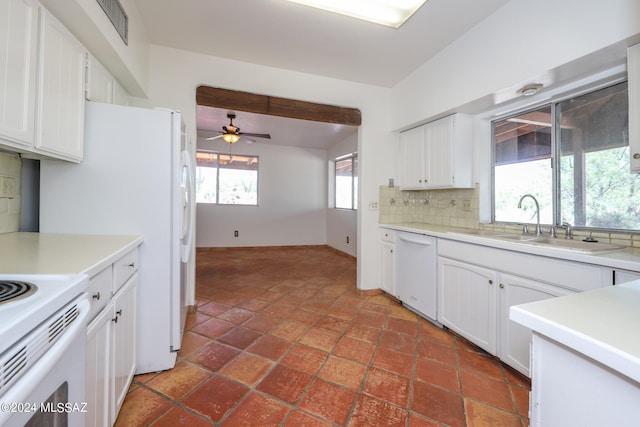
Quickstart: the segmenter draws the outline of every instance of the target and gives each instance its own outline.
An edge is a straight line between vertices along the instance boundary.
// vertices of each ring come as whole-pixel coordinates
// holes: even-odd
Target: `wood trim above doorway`
[[[361,126],[361,114],[358,109],[321,104],[257,94],[207,86],[198,86],[196,94],[197,105],[262,114],[313,121],[354,126]]]

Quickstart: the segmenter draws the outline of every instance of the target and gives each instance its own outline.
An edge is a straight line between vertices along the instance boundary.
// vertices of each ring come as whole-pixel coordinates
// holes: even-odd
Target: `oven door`
[[[78,304],[78,315],[52,347],[47,350],[0,398],[0,426],[58,426],[81,427],[85,425],[86,402],[86,327],[90,306],[85,293],[73,302]]]

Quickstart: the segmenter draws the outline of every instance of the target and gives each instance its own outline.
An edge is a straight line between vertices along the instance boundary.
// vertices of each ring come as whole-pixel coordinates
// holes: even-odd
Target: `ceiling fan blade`
[[[240,138],[248,144],[253,144],[251,143],[257,142],[253,139],[249,138],[244,135]]]
[[[205,138],[205,140],[213,140],[218,139],[223,137],[222,133],[221,135],[213,136],[215,137]]]
[[[243,132],[239,132],[240,135],[246,136],[250,136],[260,138],[271,139],[271,138],[270,134],[263,134],[253,133]]]

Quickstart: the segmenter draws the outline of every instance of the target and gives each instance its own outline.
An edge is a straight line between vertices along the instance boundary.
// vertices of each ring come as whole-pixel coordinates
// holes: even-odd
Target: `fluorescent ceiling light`
[[[288,1],[309,6],[379,24],[395,28],[398,28],[422,6],[428,0],[288,0]]]

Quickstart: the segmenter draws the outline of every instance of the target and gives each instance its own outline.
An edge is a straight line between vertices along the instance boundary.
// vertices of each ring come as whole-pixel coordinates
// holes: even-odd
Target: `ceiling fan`
[[[208,140],[212,140],[216,139],[221,138],[230,144],[232,144],[236,142],[242,138],[247,140],[248,144],[256,141],[248,137],[252,137],[269,139],[271,138],[270,134],[260,134],[256,133],[240,132],[240,128],[234,125],[232,120],[236,118],[235,113],[230,112],[226,114],[230,120],[230,124],[222,127],[223,131],[217,131],[221,134],[219,135],[205,139]]]

